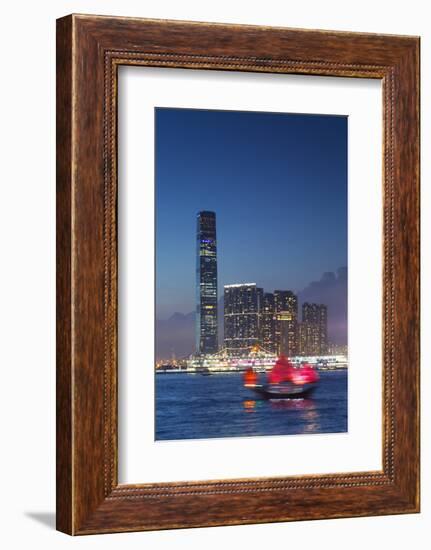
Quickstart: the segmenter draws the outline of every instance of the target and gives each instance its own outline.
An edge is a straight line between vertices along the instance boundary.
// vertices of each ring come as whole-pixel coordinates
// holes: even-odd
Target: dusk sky
[[[347,117],[336,116],[156,108],[156,318],[167,319],[175,312],[187,314],[195,310],[196,215],[199,210],[215,210],[217,218],[218,274],[219,298],[223,295],[223,284],[254,282],[268,291],[279,289],[302,290],[313,281],[319,281],[324,272],[336,272],[339,267],[347,266]]]

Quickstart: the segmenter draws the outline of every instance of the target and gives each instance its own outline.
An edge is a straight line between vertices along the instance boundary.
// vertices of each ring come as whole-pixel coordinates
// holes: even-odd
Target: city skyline
[[[189,328],[182,320],[194,315],[195,350],[208,353],[217,347],[217,328],[220,347],[224,337],[220,321],[223,315],[219,297],[224,295],[224,286],[252,281],[268,295],[281,289],[296,294],[301,308],[303,292],[311,302],[328,303],[329,311],[336,314],[336,342],[345,341],[347,333],[347,246],[347,118],[338,116],[161,108],[156,108],[156,355],[168,343],[176,352],[176,328],[169,320],[178,320],[184,338],[189,339]],[[201,212],[214,215],[214,236],[200,235],[199,216]],[[285,315],[272,320],[279,340],[281,325],[294,324],[297,320],[288,321]],[[335,324],[329,314],[329,333]],[[206,295],[199,293],[198,288],[205,288]],[[217,235],[215,231],[215,216],[217,216]]]
[[[224,287],[238,287],[253,286],[263,298],[263,306],[261,310],[262,320],[264,324],[265,306],[265,300],[268,296],[272,296],[272,307],[269,311],[273,333],[277,324],[283,321],[286,329],[284,333],[285,341],[283,348],[271,347],[264,339],[264,332],[259,333],[260,341],[248,342],[248,346],[257,343],[270,352],[281,352],[285,354],[306,355],[305,350],[314,338],[315,346],[313,353],[322,354],[320,334],[307,324],[314,319],[309,318],[309,313],[304,313],[304,306],[316,306],[325,310],[324,347],[328,346],[328,352],[333,353],[330,349],[343,347],[347,345],[347,300],[341,300],[335,312],[328,309],[322,298],[329,289],[329,296],[333,290],[333,282],[341,285],[345,292],[337,292],[339,296],[347,295],[347,268],[339,268],[336,273],[324,273],[321,279],[310,283],[303,291],[296,294],[289,290],[281,290],[268,292],[254,283],[233,283]],[[186,315],[176,312],[167,320],[157,320],[158,326],[156,332],[156,360],[168,359],[174,356],[178,358],[184,357],[195,351],[194,345],[195,335],[195,311],[191,311]],[[218,303],[219,323],[218,329],[219,342],[223,342],[219,348],[225,347],[224,302],[224,296],[221,296]],[[334,335],[334,328],[339,330],[340,318],[342,325],[341,336],[330,337]],[[286,309],[292,314],[292,309],[288,306],[289,302],[293,305],[294,318],[286,318]],[[296,342],[294,348],[291,347],[292,337],[296,330]],[[275,306],[274,295],[278,295],[279,306]],[[281,345],[280,327],[276,340]],[[159,323],[167,323],[171,325],[168,329]],[[300,322],[299,309],[303,314]],[[270,340],[275,344],[273,334]],[[177,346],[183,350],[176,352]],[[339,309],[341,304],[341,313]]]
[[[298,297],[290,290],[276,290],[272,293],[265,292],[254,283],[237,283],[224,285],[223,308],[223,344],[219,347],[218,337],[217,264],[217,232],[216,213],[212,211],[199,211],[197,215],[196,238],[196,305],[195,328],[196,338],[194,354],[198,357],[213,355],[222,350],[230,356],[240,356],[248,354],[252,348],[258,347],[267,352],[285,356],[326,354],[328,349],[327,332],[327,306],[323,304],[307,303],[302,304],[302,322],[298,317]]]

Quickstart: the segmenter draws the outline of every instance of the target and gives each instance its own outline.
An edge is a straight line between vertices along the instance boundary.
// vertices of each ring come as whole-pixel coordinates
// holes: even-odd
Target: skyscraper
[[[262,347],[269,352],[276,353],[277,349],[275,337],[274,294],[272,293],[263,293],[263,302],[261,310],[261,334],[260,339]]]
[[[302,307],[302,323],[300,329],[300,353],[303,355],[323,355],[327,353],[327,306],[322,304],[309,303],[305,302]]]
[[[298,301],[297,297],[292,291],[286,290],[274,290],[275,331],[276,353],[288,355],[292,356],[298,354],[298,328],[297,324],[298,310]]]
[[[279,339],[277,353],[287,356],[292,356],[297,354],[297,324],[296,319],[293,313],[288,311],[284,311],[276,314],[276,320],[279,330]]]
[[[263,289],[257,287],[255,283],[248,283],[246,284],[237,284],[225,285],[224,290],[224,343],[227,353],[231,355],[240,355],[249,353],[251,347],[259,343],[260,329],[260,314],[263,297]]]
[[[302,321],[299,326],[299,355],[317,355],[316,337],[317,331],[316,326],[311,323],[306,321]]]
[[[320,354],[324,355],[328,353],[328,348],[327,325],[327,306],[322,304],[321,304],[319,308],[319,314],[318,318],[319,328],[319,336]]]
[[[216,216],[214,212],[206,211],[202,211],[197,214],[197,255],[196,278],[196,352],[199,354],[212,354],[218,352],[217,296],[217,253],[216,230]]]

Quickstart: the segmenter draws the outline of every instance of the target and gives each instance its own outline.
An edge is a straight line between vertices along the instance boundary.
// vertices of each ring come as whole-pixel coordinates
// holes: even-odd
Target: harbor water
[[[347,369],[320,372],[320,382],[311,397],[304,399],[261,400],[250,390],[243,387],[243,378],[241,373],[217,373],[206,376],[201,374],[156,374],[156,415],[155,440],[169,440],[300,434],[347,432]],[[262,381],[265,375],[261,373]]]

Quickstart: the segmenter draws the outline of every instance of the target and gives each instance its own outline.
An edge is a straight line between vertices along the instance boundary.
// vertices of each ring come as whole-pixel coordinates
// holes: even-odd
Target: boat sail
[[[244,386],[265,398],[269,399],[282,398],[303,398],[310,395],[317,385],[319,378],[318,373],[308,364],[304,364],[296,369],[288,358],[281,355],[269,373],[265,384],[257,384],[257,375],[251,369],[244,374]]]

